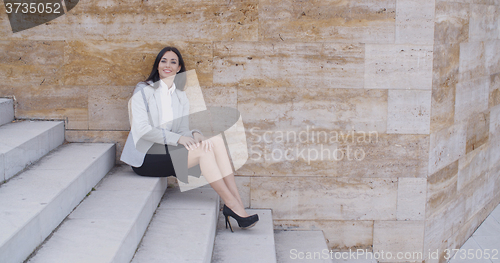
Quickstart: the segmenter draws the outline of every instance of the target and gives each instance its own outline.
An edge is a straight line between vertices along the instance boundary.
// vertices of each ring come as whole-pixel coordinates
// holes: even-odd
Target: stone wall
[[[146,78],[156,54],[163,46],[172,45],[180,48],[189,69],[196,69],[207,105],[236,107],[240,110],[245,124],[250,158],[237,177],[246,205],[252,208],[272,208],[276,229],[323,229],[330,249],[339,250],[362,248],[375,251],[422,252],[425,257],[432,250],[459,247],[499,201],[500,173],[500,47],[500,1],[463,0],[451,1],[429,0],[393,0],[271,1],[267,0],[229,1],[88,0],[82,1],[66,15],[38,27],[12,34],[4,7],[0,6],[0,48],[3,52],[0,58],[0,96],[16,96],[16,118],[65,119],[67,142],[116,142],[119,156],[128,132],[127,102],[136,83]]]
[[[500,1],[475,1],[453,0],[451,1],[436,1],[433,75],[429,160],[429,169],[427,181],[427,197],[424,248],[434,250],[439,249],[442,255],[445,248],[459,248],[500,201],[499,183],[500,177],[500,81]]]

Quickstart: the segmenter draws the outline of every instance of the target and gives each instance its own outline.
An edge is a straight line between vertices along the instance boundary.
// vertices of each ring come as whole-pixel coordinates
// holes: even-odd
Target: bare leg
[[[243,217],[249,216],[246,212],[242,204],[236,189],[237,196],[232,195],[234,190],[232,192],[226,184],[226,180],[223,177],[217,163],[214,151],[206,152],[200,147],[193,150],[188,151],[188,167],[191,167],[199,163],[202,173],[212,187],[219,195],[223,200],[226,205],[232,210],[239,215]],[[236,187],[234,180],[234,176],[231,174],[233,178],[231,187]],[[225,171],[227,171],[227,167],[224,167]],[[231,183],[231,180],[228,181]]]
[[[241,205],[244,206],[238,191],[233,172],[224,142],[220,135],[209,139],[213,142],[214,148],[214,152],[218,167],[219,167],[225,183],[231,192],[236,198]]]
[[[233,174],[230,174],[230,175],[223,177],[223,179],[226,185],[230,191],[237,200],[242,207],[246,207],[243,204],[243,203],[240,196],[235,182],[235,178]]]

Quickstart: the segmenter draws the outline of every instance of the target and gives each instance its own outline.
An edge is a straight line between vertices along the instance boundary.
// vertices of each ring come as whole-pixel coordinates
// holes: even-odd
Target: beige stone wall
[[[444,249],[459,248],[500,201],[500,172],[500,135],[499,131],[500,112],[499,87],[500,59],[500,1],[474,1],[452,0],[450,1],[436,1],[433,75],[429,159],[424,248],[434,251],[438,248],[443,256]],[[432,263],[438,260],[427,260]]]
[[[207,104],[237,107],[242,114],[247,133],[250,160],[237,173],[244,200],[250,208],[272,208],[276,229],[322,229],[331,249],[361,248],[376,251],[422,252],[460,246],[498,201],[500,154],[500,47],[500,3],[496,1],[464,0],[450,1],[428,0],[230,1],[149,1],[83,0],[68,14],[41,26],[13,34],[2,5],[0,19],[0,96],[16,96],[16,118],[64,119],[66,123],[66,140],[73,142],[116,142],[119,156],[128,132],[127,102],[136,83],[147,77],[156,54],[163,46],[174,45],[182,51],[188,68],[196,70]]]

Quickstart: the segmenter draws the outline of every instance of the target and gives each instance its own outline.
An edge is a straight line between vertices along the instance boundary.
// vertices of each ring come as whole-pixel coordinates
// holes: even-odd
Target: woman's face
[[[167,51],[163,56],[158,65],[158,70],[160,78],[161,79],[163,79],[174,76],[181,68],[179,64],[178,56],[173,52],[171,51]]]

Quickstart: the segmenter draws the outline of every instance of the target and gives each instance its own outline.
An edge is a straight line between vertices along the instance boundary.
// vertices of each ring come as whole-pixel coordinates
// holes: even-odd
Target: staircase
[[[276,233],[276,245],[272,221],[271,210],[247,210],[251,213],[259,213],[260,221],[255,227],[245,230],[240,229],[232,218],[234,233],[225,228],[223,217],[219,215],[219,196],[208,186],[182,192],[177,188],[167,188],[167,178],[139,177],[127,165],[115,165],[115,145],[107,143],[64,143],[64,121],[42,121],[14,120],[13,100],[0,98],[0,260],[0,261],[4,263],[103,263],[113,262],[136,263],[180,262],[287,262],[289,246],[300,245],[304,237],[279,238],[282,234]],[[316,239],[326,247],[323,236],[317,233]]]
[[[3,180],[0,186],[0,262],[23,262],[60,224],[114,165],[115,146],[111,144],[82,144],[76,143],[64,144],[64,123],[59,121],[14,121],[13,104],[11,100],[1,99],[0,104],[0,171]]]

